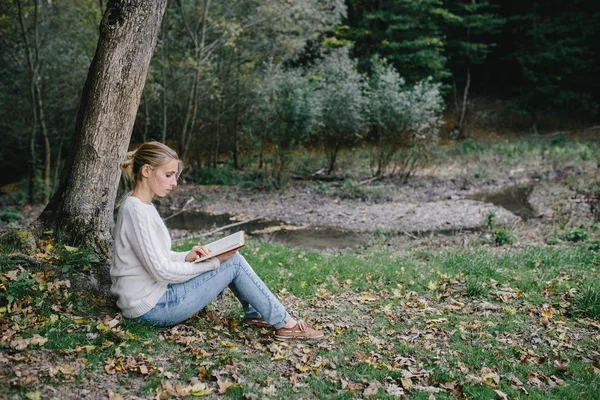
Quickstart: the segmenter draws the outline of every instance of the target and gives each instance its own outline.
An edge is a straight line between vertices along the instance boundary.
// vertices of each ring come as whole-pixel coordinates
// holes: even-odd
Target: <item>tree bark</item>
[[[168,0],[109,0],[101,23],[99,41],[83,91],[77,118],[76,128],[68,159],[64,167],[58,189],[36,222],[36,232],[52,231],[54,237],[62,242],[90,246],[99,254],[107,257],[112,243],[113,211],[120,175],[119,162],[125,158],[151,56],[155,47],[162,17]]]
[[[470,68],[467,68],[467,79],[466,84],[464,89],[460,115],[458,126],[459,133],[458,137],[461,139],[465,139],[464,125],[464,121],[466,112],[468,95],[471,79]]]

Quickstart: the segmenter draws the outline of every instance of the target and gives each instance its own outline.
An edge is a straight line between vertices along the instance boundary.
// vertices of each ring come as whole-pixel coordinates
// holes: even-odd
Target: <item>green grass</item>
[[[216,377],[231,384],[223,396],[237,399],[248,393],[271,398],[364,398],[366,390],[376,390],[376,398],[395,398],[389,391],[402,389],[404,375],[410,372],[412,387],[403,391],[410,398],[427,399],[433,389],[437,399],[453,399],[456,395],[443,386],[454,382],[459,397],[483,399],[496,398],[495,388],[511,397],[525,397],[524,392],[509,381],[514,374],[533,399],[592,398],[600,389],[600,375],[595,373],[587,355],[597,347],[599,293],[598,278],[599,253],[588,247],[575,245],[552,248],[533,247],[520,249],[490,248],[414,252],[400,258],[376,250],[357,250],[342,254],[325,254],[251,240],[241,252],[272,290],[296,316],[305,317],[328,333],[324,340],[313,343],[282,343],[240,323],[241,308],[228,292],[214,300],[203,312],[175,328],[156,328],[119,317],[117,310],[103,299],[55,285],[62,263],[70,266],[66,272],[91,262],[87,254],[64,254],[51,271],[34,270],[31,265],[15,275],[18,266],[5,257],[0,260],[0,324],[12,338],[1,344],[0,353],[14,359],[0,368],[3,381],[14,382],[0,389],[0,397],[39,391],[51,397],[50,386],[73,394],[93,380],[127,396],[153,397],[168,382],[186,387],[196,378],[215,393],[219,390]],[[48,341],[18,351],[9,344],[16,338],[31,338],[36,333]],[[67,363],[80,366],[75,376],[58,372],[50,377],[48,370]],[[28,383],[21,378],[32,368],[26,359],[36,357],[37,377]],[[558,356],[569,361],[566,372],[557,371],[554,362]],[[528,382],[528,377],[537,376],[543,386],[539,388]],[[175,245],[179,250],[190,248],[192,240]],[[565,382],[549,387],[553,376]],[[120,366],[118,371],[107,373],[111,366]],[[119,323],[109,326],[114,317]]]

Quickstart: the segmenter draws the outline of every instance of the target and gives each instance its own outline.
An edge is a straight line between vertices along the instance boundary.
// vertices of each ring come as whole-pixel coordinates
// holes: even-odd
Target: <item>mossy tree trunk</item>
[[[76,128],[68,159],[64,167],[58,189],[36,222],[35,228],[39,232],[51,231],[54,238],[67,243],[91,246],[96,252],[107,257],[109,248],[112,243],[113,212],[120,175],[119,162],[124,158],[127,151],[149,64],[156,42],[167,0],[110,0],[107,5],[100,27],[100,35],[95,55],[92,61],[84,87],[77,117]]]

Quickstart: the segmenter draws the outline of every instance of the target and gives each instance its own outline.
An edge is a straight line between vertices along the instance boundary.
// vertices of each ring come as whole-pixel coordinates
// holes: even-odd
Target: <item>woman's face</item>
[[[166,196],[177,184],[177,173],[179,164],[178,160],[173,159],[159,167],[152,169],[148,177],[148,186],[154,195],[161,197]]]

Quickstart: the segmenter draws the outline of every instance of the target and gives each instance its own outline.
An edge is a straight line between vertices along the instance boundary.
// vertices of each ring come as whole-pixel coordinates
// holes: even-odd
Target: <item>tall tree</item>
[[[50,230],[57,239],[67,242],[87,244],[104,256],[108,256],[112,240],[113,212],[120,171],[118,167],[127,150],[149,63],[155,46],[162,17],[168,0],[110,0],[101,23],[99,41],[83,91],[70,156],[61,176],[60,186],[36,222],[37,228],[42,232]]]
[[[41,86],[42,80],[40,75],[41,65],[39,31],[38,21],[40,7],[39,9],[38,0],[34,0],[33,5],[32,32],[33,40],[28,39],[29,34],[25,24],[24,8],[21,0],[16,0],[18,11],[19,24],[27,57],[27,64],[29,71],[32,114],[32,131],[30,145],[32,162],[32,174],[30,177],[29,201],[33,202],[33,180],[35,179],[36,161],[35,140],[38,127],[38,123],[44,142],[44,151],[45,155],[44,170],[44,203],[48,202],[50,194],[51,149],[42,96],[42,90]]]
[[[453,76],[455,102],[458,116],[455,131],[455,137],[461,139],[465,137],[465,119],[472,78],[472,69],[474,65],[481,65],[496,46],[496,41],[501,28],[505,21],[500,15],[494,13],[488,1],[482,0],[446,0],[445,5],[453,15],[458,17],[447,21],[451,24],[446,28],[448,40],[447,44],[448,64]],[[462,85],[462,94],[458,95],[458,89]]]
[[[363,94],[367,81],[357,72],[355,60],[351,60],[348,55],[349,49],[344,47],[333,51],[323,59],[317,67],[321,105],[322,110],[320,114],[320,138],[323,143],[328,162],[328,174],[333,173],[338,154],[342,147],[350,143],[352,139],[357,137],[363,127],[365,106],[365,99]]]
[[[341,37],[355,42],[354,55],[360,59],[362,67],[368,67],[370,57],[376,53],[390,61],[406,80],[412,83],[430,76],[437,81],[448,77],[449,73],[446,67],[446,57],[444,53],[445,39],[442,27],[448,20],[456,18],[443,7],[442,0],[391,0],[383,2],[376,0],[359,0],[349,2],[348,19],[349,29],[340,33]]]
[[[594,58],[590,46],[590,27],[597,24],[599,16],[597,2],[588,0],[578,0],[571,2],[533,0],[525,4],[514,4],[513,14],[509,19],[509,25],[515,34],[514,39],[514,50],[507,56],[517,61],[521,75],[521,84],[515,87],[521,109],[527,112],[531,117],[531,132],[538,133],[537,117],[540,112],[555,111],[561,108],[568,108],[574,111],[587,110],[593,114],[598,110],[598,104],[593,97],[589,87],[598,79],[592,72],[598,67],[594,65]]]

